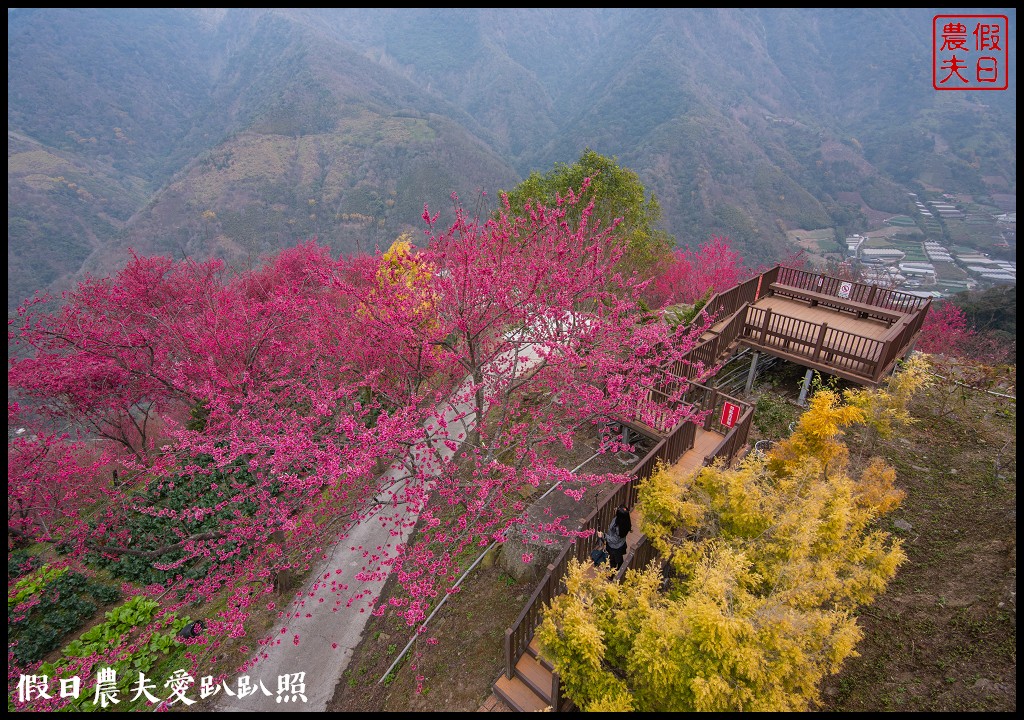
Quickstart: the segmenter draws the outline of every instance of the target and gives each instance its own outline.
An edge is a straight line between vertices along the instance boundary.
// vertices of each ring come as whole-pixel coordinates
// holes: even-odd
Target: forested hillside
[[[151,10],[9,9],[9,308],[41,286],[65,287],[85,271],[106,273],[123,263],[124,250],[202,258],[212,254],[245,265],[263,253],[315,237],[337,252],[369,251],[418,226],[423,204],[450,212],[452,191],[482,210],[532,172],[577,160],[587,147],[633,168],[662,206],[662,228],[680,245],[696,246],[713,235],[728,236],[750,263],[775,261],[792,250],[785,231],[827,227],[838,236],[867,226],[867,214],[908,212],[907,190],[923,183],[978,194],[1015,192],[1015,14],[1010,10],[1011,89],[996,93],[936,93],[931,87],[931,12],[923,10],[352,9],[155,9]]]

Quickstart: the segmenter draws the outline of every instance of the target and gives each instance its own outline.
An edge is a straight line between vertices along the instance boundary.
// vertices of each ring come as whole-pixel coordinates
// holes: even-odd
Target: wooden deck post
[[[513,656],[512,628],[508,628],[505,633],[505,673],[506,679],[511,680],[514,676],[514,666],[517,659]]]
[[[762,346],[766,345],[766,340],[768,329],[769,324],[771,317],[772,312],[771,308],[766,308],[764,315],[764,324],[761,330],[761,336],[759,341]]]
[[[879,357],[876,363],[876,366],[872,375],[873,379],[875,382],[879,381],[886,365],[888,363],[890,350],[892,343],[891,339],[885,340]]]
[[[706,431],[710,431],[711,424],[714,420],[713,414],[719,392],[716,388],[712,388],[707,398],[707,405],[705,409],[710,411],[706,417],[702,428]]]
[[[828,327],[827,322],[822,322],[819,333],[815,346],[813,357],[813,361],[818,361]]]

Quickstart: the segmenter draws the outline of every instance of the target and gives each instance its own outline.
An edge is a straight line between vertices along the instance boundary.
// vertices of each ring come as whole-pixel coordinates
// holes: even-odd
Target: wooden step
[[[520,679],[516,676],[510,680],[503,673],[492,686],[496,695],[516,711],[523,712],[536,712],[548,710],[550,705]]]
[[[534,636],[527,647],[527,651],[535,658],[537,659],[544,668],[550,671],[555,670],[552,664],[546,660],[540,657],[540,646],[536,636]]]
[[[539,696],[546,703],[550,705],[553,676],[551,671],[543,666],[537,658],[527,652],[521,656],[515,667],[515,676],[519,678]]]

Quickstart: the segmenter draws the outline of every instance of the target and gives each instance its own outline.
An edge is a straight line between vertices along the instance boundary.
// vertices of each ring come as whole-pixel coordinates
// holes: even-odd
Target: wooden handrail
[[[907,316],[903,311],[892,310],[863,302],[859,302],[815,291],[789,287],[775,283],[770,286],[775,294],[809,302],[813,306],[819,305],[838,310],[845,310],[856,314],[861,317],[870,317],[885,321],[890,324],[894,323]]]
[[[911,313],[921,310],[928,301],[924,298],[894,290],[884,289],[877,286],[854,282],[850,282],[851,290],[847,299],[879,307]],[[800,289],[809,290],[838,297],[840,287],[845,281],[819,273],[815,273],[777,265],[778,275],[775,282]]]
[[[873,383],[879,360],[883,358],[884,340],[877,339],[828,327],[827,323],[816,323],[796,317],[775,312],[770,308],[749,307],[743,332],[745,343],[770,350],[779,348],[769,342],[769,338],[777,338],[781,344],[789,341],[790,345],[785,350],[786,354],[813,362],[816,345],[822,343],[821,353],[829,355],[827,363],[835,369]],[[800,333],[784,332],[782,328],[792,329],[800,327]],[[835,358],[845,358],[847,362],[837,362]],[[897,331],[890,327],[886,336]],[[865,369],[857,370],[861,365]]]
[[[669,373],[689,384],[682,400],[713,412],[720,401],[729,401],[742,407],[740,419],[704,460],[707,465],[719,457],[731,462],[747,441],[753,415],[751,404],[692,381],[694,362],[702,362],[711,367],[737,337],[756,346],[758,336],[763,344],[769,335],[773,318],[803,324],[815,333],[796,342],[797,347],[805,345],[812,350],[805,353],[816,362],[822,354],[845,357],[871,365],[873,372],[863,376],[875,380],[918,333],[931,302],[908,294],[852,282],[849,300],[906,314],[885,334],[885,342],[828,327],[827,323],[817,324],[754,307],[753,303],[769,292],[770,285],[777,283],[838,297],[839,279],[778,265],[710,299],[705,308],[719,320],[729,318],[729,322],[691,350]],[[578,538],[569,543],[551,563],[525,606],[505,636],[506,676],[512,679],[516,662],[526,649],[539,622],[542,607],[559,593],[571,556],[583,561],[588,552],[587,545]],[[608,497],[584,519],[580,529],[582,534],[605,527],[619,503],[636,504],[638,482],[652,474],[659,461],[674,464],[695,442],[696,424],[687,420],[674,427],[630,472],[630,481]],[[647,564],[656,554],[647,539],[641,535],[619,573],[623,575],[627,567]],[[870,358],[849,352],[849,347],[872,347]],[[556,674],[552,691],[552,698],[560,698]],[[764,324],[753,324],[759,314]]]
[[[576,539],[567,544],[547,568],[544,576],[516,619],[505,633],[505,674],[510,680],[513,676],[515,664],[526,649],[539,622],[542,607],[558,593],[560,584],[568,567],[569,558],[573,556],[582,561],[589,552],[585,543]],[[697,425],[689,420],[677,425],[671,434],[664,438],[642,459],[634,467],[630,474],[630,482],[605,499],[581,522],[580,533],[603,528],[609,523],[616,507],[624,502],[631,506],[636,504],[639,481],[651,476],[659,460],[671,466],[693,445]],[[718,393],[718,398],[727,398],[745,408],[740,421],[730,434],[734,438],[732,450],[723,443],[718,444],[722,453],[729,452],[730,459],[741,445],[746,443],[753,409],[751,405],[723,393]],[[710,393],[712,388],[694,383],[694,390]],[[623,563],[623,571],[635,563]],[[635,552],[631,557],[638,558]]]

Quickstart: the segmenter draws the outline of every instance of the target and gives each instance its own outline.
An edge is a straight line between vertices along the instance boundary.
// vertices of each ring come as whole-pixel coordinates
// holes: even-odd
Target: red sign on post
[[[740,415],[740,407],[728,402],[724,402],[720,423],[724,426],[730,428],[734,427]]]

